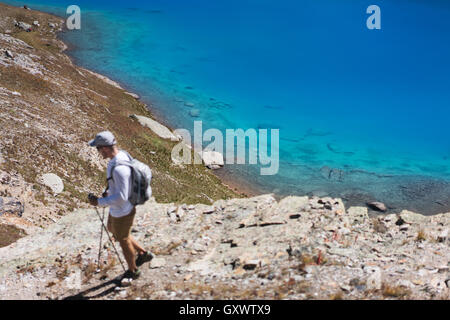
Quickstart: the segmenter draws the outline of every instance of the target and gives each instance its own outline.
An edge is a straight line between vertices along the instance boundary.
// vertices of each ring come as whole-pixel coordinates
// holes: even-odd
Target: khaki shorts
[[[117,218],[110,215],[108,217],[107,228],[113,235],[116,241],[127,240],[130,235],[131,230],[136,210],[134,207],[133,209],[128,215],[121,217]]]

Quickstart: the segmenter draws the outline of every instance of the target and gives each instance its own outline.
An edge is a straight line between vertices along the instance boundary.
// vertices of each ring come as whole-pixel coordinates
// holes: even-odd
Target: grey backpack
[[[151,197],[152,191],[150,185],[152,177],[152,173],[149,166],[131,157],[128,153],[124,151],[128,156],[130,160],[128,161],[121,160],[116,162],[116,163],[111,169],[111,177],[107,180],[112,179],[112,173],[116,166],[121,165],[125,165],[131,168],[131,193],[128,199],[134,206],[144,204]]]

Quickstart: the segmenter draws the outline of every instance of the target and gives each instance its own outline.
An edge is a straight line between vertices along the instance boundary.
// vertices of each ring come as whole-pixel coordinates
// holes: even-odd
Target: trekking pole
[[[126,270],[121,259],[119,254],[114,244],[114,243],[111,238],[105,225],[104,224],[100,214],[96,206],[95,209],[95,210],[98,216],[101,221],[101,222],[106,234],[107,234],[110,241],[114,249],[120,263],[124,271],[125,273],[126,271]]]
[[[98,260],[97,268],[97,272],[101,271],[100,270],[100,262],[102,250],[102,242],[103,228],[101,225],[101,231],[99,247]],[[103,208],[103,215],[101,221],[102,219],[102,225],[103,225],[105,214],[105,208]]]

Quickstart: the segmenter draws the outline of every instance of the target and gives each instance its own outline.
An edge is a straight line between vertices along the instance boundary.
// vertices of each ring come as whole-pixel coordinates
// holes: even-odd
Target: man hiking
[[[94,196],[89,197],[89,201],[91,205],[103,207],[110,207],[107,225],[107,229],[113,234],[115,240],[119,242],[128,266],[128,271],[125,272],[124,278],[128,278],[137,279],[140,275],[139,266],[153,258],[152,253],[144,249],[130,234],[136,210],[134,205],[129,200],[131,194],[132,174],[130,167],[119,162],[124,161],[129,161],[131,157],[124,151],[117,149],[116,141],[112,133],[108,131],[104,131],[97,134],[96,138],[88,142],[90,146],[95,147],[104,159],[110,159],[107,168],[107,179],[108,187],[102,198],[98,198]]]

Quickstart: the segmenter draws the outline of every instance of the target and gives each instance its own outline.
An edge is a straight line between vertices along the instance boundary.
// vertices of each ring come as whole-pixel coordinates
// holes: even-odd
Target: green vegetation
[[[14,226],[10,225],[0,224],[0,247],[5,247],[23,237],[26,235],[25,231]]]

